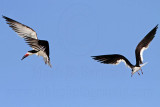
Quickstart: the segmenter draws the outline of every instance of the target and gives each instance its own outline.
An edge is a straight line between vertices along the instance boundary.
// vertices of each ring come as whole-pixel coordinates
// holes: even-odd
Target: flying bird
[[[116,65],[120,63],[121,61],[125,63],[128,67],[132,69],[131,76],[132,78],[132,75],[136,72],[140,75],[138,71],[141,70],[142,75],[143,73],[141,68],[148,63],[144,63],[143,65],[143,51],[147,49],[150,43],[153,39],[155,36],[158,26],[157,24],[147,35],[143,38],[137,46],[135,50],[136,62],[136,64],[135,65],[131,64],[129,60],[125,57],[123,55],[117,54],[104,55],[96,56],[90,56],[94,59],[99,61],[97,62],[100,62],[106,64],[116,64]]]
[[[35,54],[39,56],[42,56],[44,60],[45,64],[47,64],[51,67],[53,66],[50,64],[49,49],[49,45],[48,41],[44,40],[39,40],[37,37],[37,33],[31,28],[23,24],[12,19],[5,16],[2,16],[13,30],[21,37],[24,38],[24,39],[26,42],[33,50],[28,51],[22,58],[21,60],[22,60],[27,57]]]

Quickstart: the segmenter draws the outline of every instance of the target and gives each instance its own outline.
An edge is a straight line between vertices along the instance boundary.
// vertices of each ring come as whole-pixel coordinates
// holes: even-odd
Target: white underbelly
[[[133,74],[141,69],[141,67],[134,67],[133,70],[132,74],[133,72]]]
[[[40,51],[35,54],[38,56],[44,56],[45,53],[42,51]]]

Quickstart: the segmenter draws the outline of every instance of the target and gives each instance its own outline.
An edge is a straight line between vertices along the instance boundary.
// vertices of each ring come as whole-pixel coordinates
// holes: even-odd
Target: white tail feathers
[[[142,67],[148,63],[147,61],[146,63],[145,63],[139,66]]]

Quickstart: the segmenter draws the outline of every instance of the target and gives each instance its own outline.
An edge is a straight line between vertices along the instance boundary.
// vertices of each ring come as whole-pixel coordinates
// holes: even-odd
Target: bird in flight
[[[136,65],[131,64],[129,60],[125,57],[123,55],[117,54],[104,55],[96,56],[90,56],[95,60],[99,60],[97,61],[105,64],[116,64],[116,65],[120,63],[121,61],[125,63],[128,67],[132,69],[131,76],[131,78],[136,71],[140,76],[140,73],[138,72],[140,69],[143,75],[142,69],[141,68],[148,63],[144,63],[143,65],[143,51],[148,48],[148,47],[150,43],[153,39],[155,36],[158,26],[157,24],[147,35],[143,38],[137,46],[135,50],[136,61]]]
[[[37,35],[35,31],[31,28],[23,24],[12,19],[5,16],[2,16],[13,30],[21,37],[24,38],[24,39],[28,45],[32,48],[34,49],[29,51],[22,57],[22,61],[25,58],[34,54],[39,55],[37,56],[42,56],[44,60],[45,64],[47,64],[51,67],[53,66],[50,64],[49,49],[49,45],[48,41],[44,40],[39,40],[37,37]]]

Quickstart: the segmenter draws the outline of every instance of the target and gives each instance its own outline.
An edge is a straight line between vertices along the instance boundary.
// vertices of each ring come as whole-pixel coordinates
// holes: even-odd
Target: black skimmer
[[[20,37],[24,38],[24,39],[33,50],[27,52],[22,58],[22,60],[27,57],[31,55],[35,54],[39,56],[42,56],[45,62],[45,64],[47,64],[51,67],[52,67],[50,63],[49,50],[49,45],[48,41],[44,40],[39,40],[37,37],[37,35],[35,31],[31,28],[12,19],[5,16],[3,16],[3,17],[9,25]]]
[[[138,72],[140,69],[143,75],[142,69],[141,69],[144,65],[148,64],[146,63],[143,64],[143,51],[148,48],[148,47],[150,43],[153,39],[155,36],[158,26],[157,24],[141,41],[137,46],[135,51],[136,61],[136,65],[132,65],[128,59],[122,55],[118,54],[103,55],[97,56],[91,56],[94,58],[92,59],[99,60],[97,61],[105,64],[116,64],[116,65],[120,63],[121,61],[125,63],[128,67],[132,69],[131,76],[136,72],[140,75]],[[141,63],[142,65],[140,65]]]

